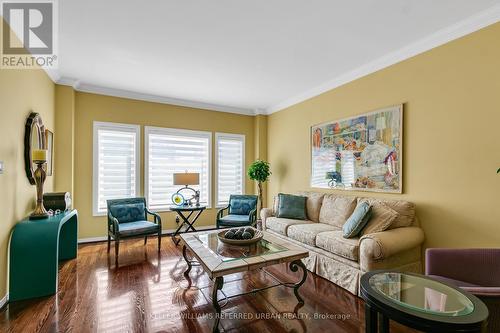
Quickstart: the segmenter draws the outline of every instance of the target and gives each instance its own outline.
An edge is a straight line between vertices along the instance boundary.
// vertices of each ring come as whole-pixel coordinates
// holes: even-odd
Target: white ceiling
[[[330,0],[228,0],[206,1],[180,0],[129,1],[119,0],[64,0],[59,2],[59,82],[73,85],[80,90],[176,104],[205,107],[209,109],[243,113],[269,113],[303,100],[497,21],[500,19],[500,0],[368,0],[352,1]]]

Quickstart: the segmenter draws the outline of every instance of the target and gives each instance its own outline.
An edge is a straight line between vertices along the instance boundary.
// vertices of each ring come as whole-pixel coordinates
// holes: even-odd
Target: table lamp
[[[194,192],[193,197],[187,200],[186,204],[190,206],[192,205],[192,200],[195,199],[197,208],[200,204],[200,191],[194,189],[188,186],[191,185],[199,185],[199,173],[188,173],[187,171],[184,173],[173,173],[173,185],[185,185],[175,193],[178,193],[184,190],[189,190]]]
[[[44,182],[46,178],[46,172],[42,166],[47,162],[47,150],[43,149],[34,149],[32,152],[32,161],[38,166],[34,173],[35,183],[36,181],[37,197],[36,205],[35,209],[29,217],[29,219],[42,219],[48,217],[48,214],[43,204],[43,188]]]

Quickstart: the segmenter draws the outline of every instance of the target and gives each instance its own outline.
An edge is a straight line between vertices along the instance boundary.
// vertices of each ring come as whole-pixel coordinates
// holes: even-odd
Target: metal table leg
[[[219,333],[219,325],[221,314],[221,307],[218,300],[218,290],[222,290],[223,285],[224,281],[222,276],[220,277],[216,277],[213,287],[212,292],[212,303],[214,307],[216,312],[215,315],[215,320],[212,332],[215,333]]]
[[[293,272],[297,271],[299,267],[302,269],[303,273],[302,279],[300,281],[293,285],[294,291],[294,293],[299,303],[303,304],[304,302],[298,291],[301,286],[305,283],[307,276],[307,270],[305,266],[301,260],[297,260],[290,263],[290,268]]]

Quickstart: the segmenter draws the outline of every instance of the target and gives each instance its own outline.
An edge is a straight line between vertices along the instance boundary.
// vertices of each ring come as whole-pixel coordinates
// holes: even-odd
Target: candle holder
[[[43,165],[47,162],[40,160],[36,160],[32,161],[38,166],[34,173],[35,183],[36,181],[37,197],[36,205],[35,209],[29,217],[30,220],[43,219],[49,216],[43,204],[43,187],[46,177],[46,172],[43,168]]]

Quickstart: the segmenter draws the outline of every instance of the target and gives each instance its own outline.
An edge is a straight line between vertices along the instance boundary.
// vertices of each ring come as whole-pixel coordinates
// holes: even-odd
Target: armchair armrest
[[[261,221],[262,219],[262,230],[265,230],[266,228],[266,219],[273,216],[273,210],[270,208],[263,208],[260,213]]]
[[[154,223],[161,225],[161,217],[157,213],[150,211],[147,207],[145,210],[147,214],[152,215],[154,218]]]
[[[217,219],[219,219],[223,217],[223,213],[224,211],[229,209],[229,205],[227,206],[222,208],[218,210],[217,215]]]
[[[253,226],[256,222],[257,218],[256,214],[257,210],[256,208],[252,210],[251,210],[249,214],[250,220],[252,223]]]
[[[119,222],[118,222],[117,218],[113,217],[113,216],[109,211],[108,213],[108,231],[110,226],[112,227],[112,230],[113,234],[116,234],[119,229],[119,225],[118,227]]]
[[[477,296],[484,297],[498,298],[500,301],[500,287],[461,287],[461,289],[463,289]]]
[[[383,260],[400,253],[421,246],[424,240],[424,233],[422,229],[418,227],[403,227],[366,235],[360,239],[360,261],[361,267],[369,267],[371,262]]]

